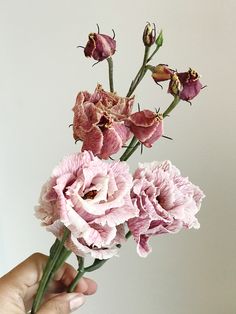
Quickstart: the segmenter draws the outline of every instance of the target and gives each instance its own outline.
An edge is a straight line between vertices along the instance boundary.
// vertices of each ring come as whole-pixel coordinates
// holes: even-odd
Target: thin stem
[[[113,61],[111,57],[107,58],[109,70],[109,78],[110,92],[114,92],[114,88],[113,75]]]
[[[181,99],[177,96],[175,96],[174,99],[167,109],[165,111],[163,114],[163,118],[164,118],[169,115],[170,112],[176,107],[180,100]]]
[[[94,263],[91,265],[85,268],[86,273],[87,272],[91,272],[98,269],[104,265],[109,259],[99,260],[100,259],[95,259]]]
[[[72,253],[69,249],[68,251],[65,247],[63,247],[59,257],[55,265],[54,266],[52,273],[53,276],[57,270],[58,270],[71,254]]]
[[[153,57],[158,51],[160,47],[161,46],[156,46],[155,50],[153,52],[147,60],[147,63],[150,62]]]
[[[131,231],[128,231],[126,235],[125,236],[126,239],[129,239],[131,236],[132,235]]]
[[[124,161],[128,160],[128,159],[136,150],[140,145],[142,143],[138,142],[137,143],[137,138],[136,140],[136,144],[128,151],[127,152],[123,158],[122,161]]]
[[[67,291],[68,292],[73,292],[80,279],[82,278],[85,273],[94,271],[98,269],[104,265],[108,260],[109,259],[103,260],[95,259],[92,265],[88,266],[89,267],[84,267],[84,258],[81,257],[80,259],[78,272],[76,276],[69,287]]]
[[[85,271],[79,270],[76,276],[73,281],[69,287],[67,291],[69,293],[73,292],[79,281],[81,279],[85,273]]]
[[[62,250],[65,242],[69,234],[69,230],[66,228],[63,235],[62,240],[58,243],[57,241],[57,246],[54,247],[51,251],[52,255],[50,255],[43,274],[41,281],[40,281],[36,296],[34,300],[32,308],[31,313],[32,314],[36,313],[39,307],[43,297],[49,281],[52,275],[53,270],[56,264]]]
[[[133,93],[136,88],[143,78],[145,74],[143,75],[147,61],[150,49],[150,47],[146,46],[145,49],[144,54],[143,61],[142,65],[137,74],[135,78],[132,82],[130,86],[129,90],[127,94],[127,97],[130,97]]]
[[[129,145],[124,152],[120,158],[120,161],[122,161],[126,160],[126,157],[131,149],[133,148],[137,141],[136,137],[134,135]]]
[[[81,279],[85,272],[84,265],[84,259],[83,257],[79,257],[78,259],[79,265],[78,272],[76,276],[70,285],[67,291],[68,293],[73,292],[80,279]]]

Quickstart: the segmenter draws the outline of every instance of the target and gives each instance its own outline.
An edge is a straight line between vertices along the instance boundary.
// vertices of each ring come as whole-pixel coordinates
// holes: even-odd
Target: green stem
[[[136,139],[136,143],[129,151],[125,152],[125,155],[122,160],[123,161],[129,160],[128,159],[136,150],[140,145],[142,143],[138,142],[137,143],[137,139]]]
[[[59,257],[55,265],[54,266],[52,273],[53,276],[55,273],[63,264],[68,258],[71,254],[72,253],[69,249],[68,251],[65,247],[63,247]]]
[[[85,271],[79,270],[78,271],[78,272],[76,276],[73,281],[69,287],[67,291],[69,293],[73,292],[80,279],[82,278],[85,273]]]
[[[126,239],[129,239],[131,236],[132,235],[131,231],[128,231],[126,235],[125,236]]]
[[[80,279],[84,275],[85,271],[84,266],[84,259],[85,258],[81,257],[80,256],[78,260],[79,264],[78,272],[76,276],[72,282],[67,290],[68,293],[73,292]]]
[[[177,96],[175,96],[174,99],[167,109],[165,111],[163,114],[163,118],[164,118],[169,115],[170,112],[176,107],[180,100],[181,99]]]
[[[127,160],[126,156],[127,156],[134,146],[136,144],[137,140],[135,136],[134,135],[129,145],[124,152],[120,158],[120,162],[121,161]]]
[[[114,88],[113,75],[113,61],[111,57],[107,58],[109,70],[109,78],[110,92],[114,92]]]
[[[51,251],[52,256],[51,254],[49,257],[48,261],[44,270],[43,275],[40,281],[36,296],[33,303],[31,311],[31,314],[33,314],[37,312],[40,305],[46,289],[49,282],[51,278],[53,270],[57,262],[64,245],[65,242],[69,234],[69,230],[66,228],[63,235],[62,240],[58,242],[56,241],[55,245]]]
[[[69,287],[67,291],[68,292],[73,292],[80,279],[82,278],[85,273],[94,271],[98,269],[104,265],[108,260],[108,259],[103,260],[95,259],[92,265],[88,266],[89,267],[84,267],[84,259],[82,258],[83,260],[82,265],[80,262],[80,268],[79,266],[78,272],[76,276]]]
[[[103,266],[109,259],[99,260],[100,259],[95,259],[94,263],[91,265],[85,268],[86,273],[87,272],[91,272],[96,270]]]
[[[153,52],[147,60],[147,63],[150,62],[153,57],[158,51],[160,47],[161,46],[156,46],[155,50]]]
[[[147,61],[149,53],[150,47],[147,47],[146,45],[144,53],[143,61],[142,65],[137,74],[135,78],[132,82],[130,86],[129,90],[127,94],[127,97],[130,97],[133,93],[136,88],[143,78],[146,72],[145,73],[145,68]]]

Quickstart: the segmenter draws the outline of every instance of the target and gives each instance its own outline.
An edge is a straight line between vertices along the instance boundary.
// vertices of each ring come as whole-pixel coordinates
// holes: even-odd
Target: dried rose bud
[[[172,76],[174,73],[174,71],[170,69],[167,65],[163,64],[160,64],[155,67],[151,67],[150,69],[152,72],[152,76],[154,80],[156,83],[168,80],[170,80]]]
[[[153,26],[149,23],[148,22],[144,30],[143,35],[143,42],[145,46],[149,47],[153,45],[156,39],[156,28],[154,23]]]
[[[168,92],[172,94],[174,96],[180,95],[179,94],[182,88],[182,86],[177,73],[174,73],[171,78],[169,85],[169,87]]]
[[[201,89],[202,89],[202,85],[200,81],[199,82],[199,77],[198,73],[190,68],[188,72],[176,73],[172,76],[169,86],[168,92],[175,96],[178,95],[180,99],[187,101],[191,100],[198,95]]]
[[[156,141],[162,136],[163,132],[163,118],[161,114],[158,114],[149,110],[142,110],[142,111],[132,114],[125,122],[125,124],[129,127],[131,131],[140,142],[147,147],[152,147],[152,144]]]
[[[102,61],[110,57],[115,53],[116,49],[116,41],[108,35],[96,33],[90,33],[89,35],[89,39],[84,50],[84,53],[86,57],[91,57],[96,60],[98,61]]]

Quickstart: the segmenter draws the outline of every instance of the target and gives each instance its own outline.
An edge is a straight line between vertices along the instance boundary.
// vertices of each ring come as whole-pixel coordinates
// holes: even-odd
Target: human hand
[[[25,314],[31,307],[33,299],[37,291],[38,285],[43,273],[43,270],[47,262],[48,257],[39,253],[35,253],[20,264],[4,276],[0,278],[0,314]],[[79,308],[84,302],[84,295],[89,295],[95,293],[96,289],[96,283],[90,279],[86,278],[81,278],[73,293],[64,293],[76,275],[76,270],[69,264],[65,263],[56,273],[52,281],[49,286],[43,302],[37,314],[68,314]]]

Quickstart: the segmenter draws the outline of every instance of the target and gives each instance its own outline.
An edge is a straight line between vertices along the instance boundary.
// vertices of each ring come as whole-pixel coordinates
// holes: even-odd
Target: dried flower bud
[[[182,86],[178,76],[177,73],[174,73],[171,78],[169,85],[169,87],[168,92],[172,94],[174,96],[180,95],[179,94],[182,88]]]
[[[167,65],[163,64],[160,64],[155,67],[149,67],[149,69],[153,72],[152,75],[153,78],[156,83],[168,80],[170,80],[172,76],[174,73],[174,71],[170,69]]]
[[[102,61],[110,57],[115,53],[116,49],[116,41],[108,35],[96,33],[90,33],[89,35],[89,39],[84,50],[84,53],[86,57],[91,57],[96,60],[98,61]]]
[[[172,75],[170,83],[168,92],[175,96],[178,95],[180,99],[187,101],[191,100],[198,95],[201,89],[202,89],[202,85],[200,81],[199,82],[199,77],[198,73],[190,68],[188,72],[176,73]]]
[[[147,109],[139,112],[133,113],[125,122],[126,126],[128,126],[137,139],[144,145],[149,148],[152,147],[153,143],[155,142],[162,136],[163,132],[163,118],[162,114],[158,114]]]
[[[156,39],[156,28],[154,23],[153,26],[148,22],[144,30],[143,35],[143,42],[145,46],[149,47],[153,45]]]

